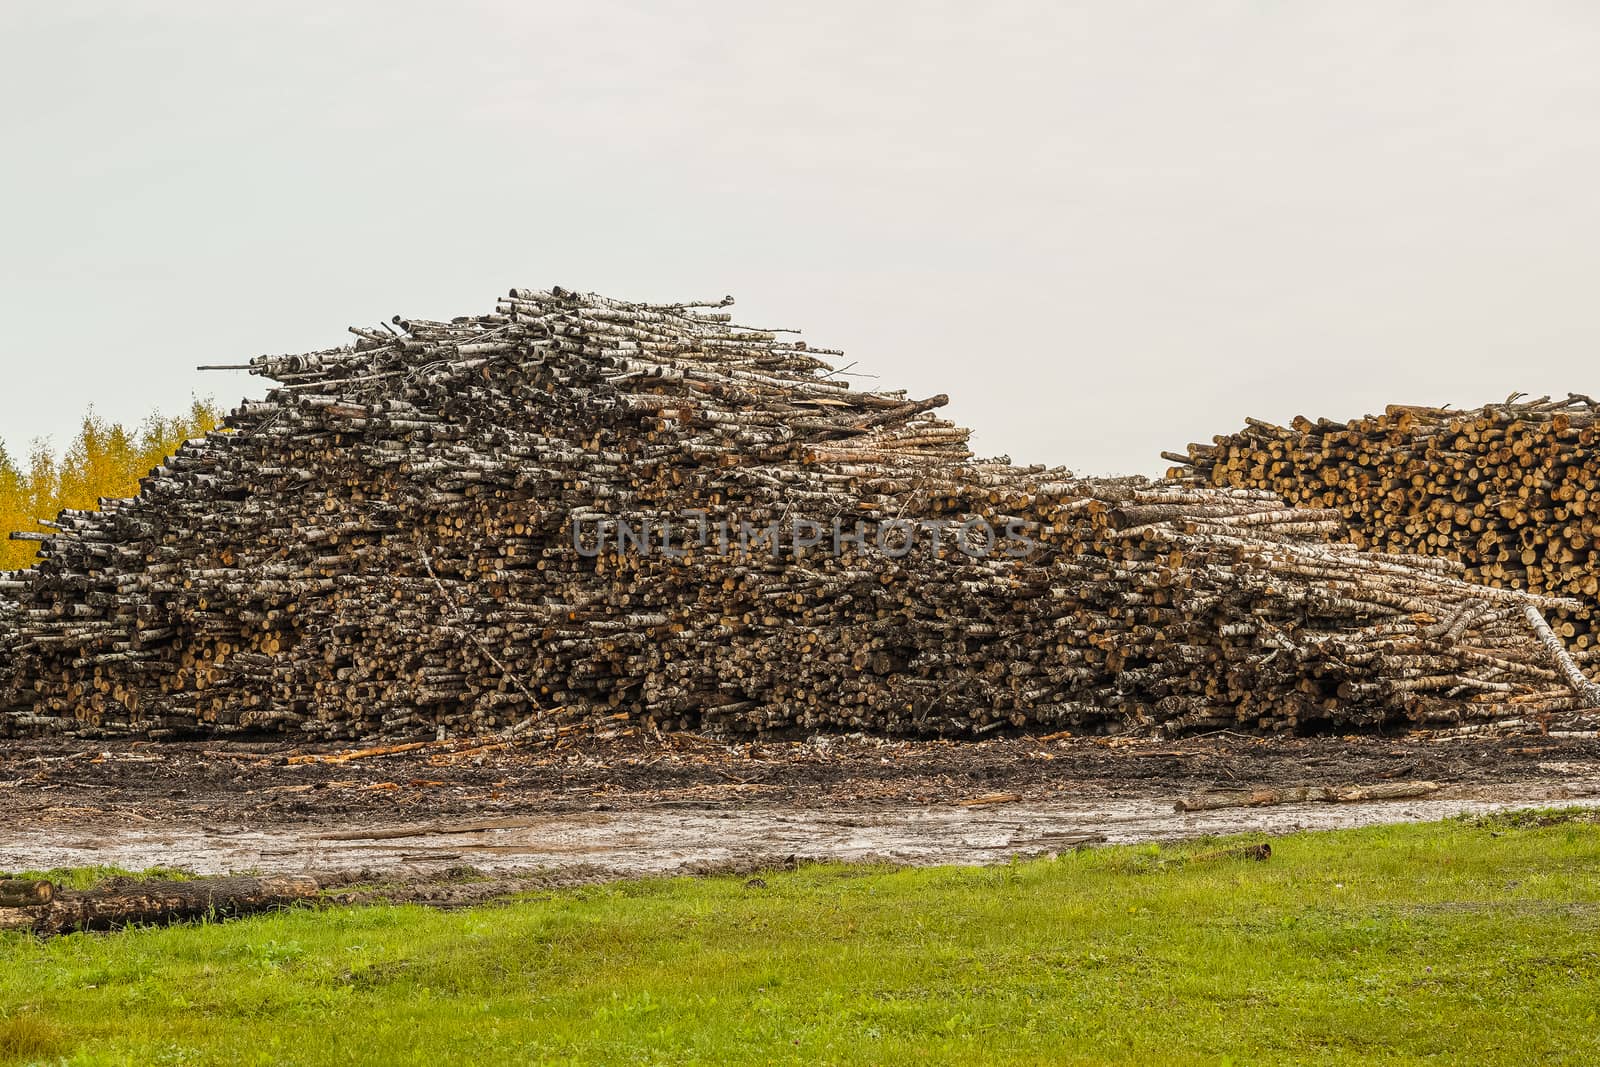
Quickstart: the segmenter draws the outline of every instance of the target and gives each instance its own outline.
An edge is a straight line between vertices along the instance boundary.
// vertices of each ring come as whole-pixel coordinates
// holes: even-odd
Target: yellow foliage
[[[121,498],[137,495],[139,479],[161,464],[184,440],[205,436],[220,422],[220,413],[210,402],[195,401],[186,413],[169,417],[154,413],[132,432],[118,423],[109,423],[90,411],[83,419],[78,435],[59,458],[45,444],[36,442],[28,455],[25,468],[19,467],[0,442],[0,571],[30,567],[36,556],[36,545],[31,542],[15,542],[4,539],[10,531],[45,531],[35,520],[55,517],[62,509],[89,510],[97,508],[100,498]]]

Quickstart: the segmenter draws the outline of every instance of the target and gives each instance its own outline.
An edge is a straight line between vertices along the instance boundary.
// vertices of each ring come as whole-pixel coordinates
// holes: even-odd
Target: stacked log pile
[[[3,690],[14,659],[14,649],[20,638],[16,603],[4,597],[0,597],[0,690]]]
[[[1240,432],[1164,456],[1180,465],[1170,475],[1203,486],[1266,489],[1301,507],[1336,510],[1348,521],[1352,543],[1393,553],[1420,554],[1462,563],[1470,579],[1495,588],[1527,590],[1579,601],[1577,610],[1558,611],[1550,621],[1556,633],[1586,660],[1600,645],[1595,609],[1600,606],[1600,412],[1591,398],[1574,394],[1564,399],[1512,400],[1471,410],[1392,405],[1384,413],[1346,422],[1298,417],[1287,428],[1251,418]]]
[[[1065,471],[973,459],[965,431],[933,414],[946,398],[857,391],[788,331],[738,328],[719,304],[645,306],[556,290],[515,290],[488,315],[353,329],[354,346],[251,361],[250,368],[280,385],[232,414],[220,433],[189,443],[145,481],[139,497],[59,516],[36,569],[0,577],[0,593],[17,601],[8,679],[0,679],[0,730],[154,734],[279,730],[317,738],[508,734],[618,723],[727,732],[856,728],[895,734],[972,736],[1003,728],[1095,731],[1310,730],[1526,719],[1600,703],[1584,674],[1542,625],[1547,613],[1576,607],[1555,597],[1470,585],[1453,562],[1358,551],[1343,542],[1339,512],[1294,510],[1266,491],[1073,478]]]

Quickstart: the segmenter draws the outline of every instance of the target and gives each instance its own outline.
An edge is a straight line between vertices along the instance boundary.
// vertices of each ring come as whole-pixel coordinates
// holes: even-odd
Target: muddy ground
[[[1436,818],[1460,812],[1545,804],[1600,803],[1600,740],[1590,737],[1280,739],[1221,734],[1180,741],[1010,738],[979,742],[893,742],[861,737],[824,737],[802,742],[724,744],[686,735],[604,742],[572,738],[557,749],[457,752],[445,745],[357,757],[277,743],[136,743],[6,742],[0,749],[0,871],[90,865],[181,867],[201,873],[302,870],[353,872],[430,884],[465,867],[524,884],[555,884],[644,875],[749,870],[809,860],[876,860],[905,864],[996,862],[1104,841],[1118,842]],[[1187,813],[1173,811],[1179,797],[1214,791],[1423,781],[1437,783],[1438,790],[1400,800],[1237,807]]]

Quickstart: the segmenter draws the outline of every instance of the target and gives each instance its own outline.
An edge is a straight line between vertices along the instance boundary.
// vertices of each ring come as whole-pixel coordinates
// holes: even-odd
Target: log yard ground
[[[235,870],[314,881],[314,897],[250,917],[47,937],[0,931],[0,1063],[1037,1063],[1594,1063],[1600,905],[1600,742],[1589,736],[1268,739],[1224,733],[1177,741],[1038,738],[902,743],[851,737],[731,746],[692,736],[568,741],[559,748],[477,751],[457,743],[361,754],[246,743],[12,742],[0,759],[0,867],[82,893],[124,894],[142,867],[167,880]]]
[[[1359,826],[1531,806],[1600,804],[1600,741],[1592,736],[1269,738],[1225,733],[1179,740],[1017,737],[977,742],[897,742],[863,736],[821,736],[805,741],[723,743],[695,735],[565,740],[560,747],[522,748],[455,742],[349,748],[263,743],[12,742],[0,751],[0,798],[9,817],[0,831],[0,868],[176,866],[194,872],[379,872],[429,899],[439,874],[471,869],[559,884],[659,875],[744,871],[811,861],[884,862],[899,865],[1002,862],[1090,845]]]

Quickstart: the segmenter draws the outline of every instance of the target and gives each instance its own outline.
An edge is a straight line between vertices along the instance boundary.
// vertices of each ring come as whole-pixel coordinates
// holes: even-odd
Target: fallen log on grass
[[[13,908],[48,904],[52,900],[54,892],[53,884],[47,881],[28,879],[0,879],[0,908]]]
[[[273,909],[314,898],[321,891],[318,879],[303,875],[205,878],[186,881],[143,881],[113,884],[92,890],[55,892],[32,906],[0,907],[0,930],[20,930],[45,936],[76,931],[108,930],[133,925],[156,925],[197,918],[234,917]]]
[[[1179,798],[1174,805],[1174,811],[1185,812],[1309,802],[1340,803],[1380,800],[1405,799],[1429,795],[1439,790],[1440,784],[1428,781],[1374,783],[1370,785],[1313,786],[1199,793]]]

